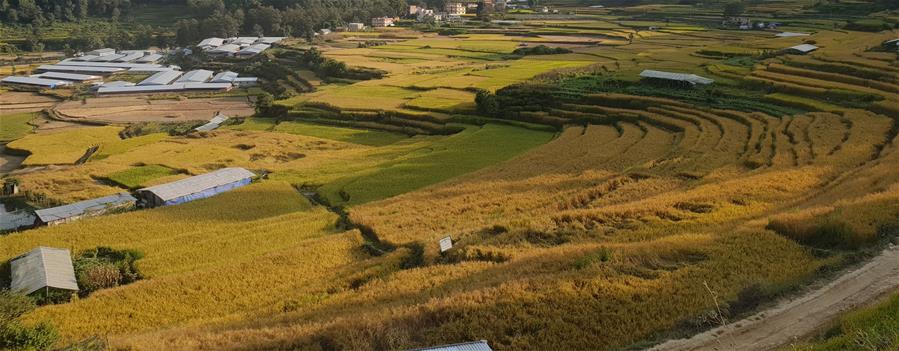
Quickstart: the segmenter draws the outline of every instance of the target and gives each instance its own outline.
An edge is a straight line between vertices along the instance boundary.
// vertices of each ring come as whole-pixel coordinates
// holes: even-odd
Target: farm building
[[[165,184],[140,189],[138,193],[145,207],[153,207],[179,204],[209,197],[237,188],[247,185],[251,182],[255,174],[243,168],[224,168],[215,171]]]
[[[90,61],[100,56],[90,55],[85,55],[83,56],[79,56],[64,60],[65,61]]]
[[[285,37],[261,37],[254,43],[258,44],[262,44],[271,45],[276,44],[285,39],[287,38]]]
[[[488,344],[484,339],[479,341],[462,343],[438,346],[432,347],[421,348],[406,350],[409,351],[492,351]]]
[[[883,47],[891,48],[895,48],[899,47],[899,38],[895,39],[893,39],[885,41],[882,44]]]
[[[136,60],[145,56],[143,52],[129,52],[122,57],[118,58],[112,61],[121,62],[131,62]]]
[[[682,84],[686,84],[691,86],[700,85],[706,85],[714,83],[714,80],[693,74],[677,73],[652,70],[645,70],[639,74],[641,78],[649,80],[674,82]]]
[[[180,83],[183,87],[184,90],[196,90],[219,91],[228,91],[233,87],[232,84],[226,83]]]
[[[258,78],[256,77],[238,77],[233,80],[233,85],[240,87],[247,87],[256,86],[258,83]]]
[[[71,65],[58,65],[41,65],[34,70],[37,72],[48,72],[46,71],[63,72],[86,74],[110,74],[124,71],[124,68],[93,66]]]
[[[120,87],[131,86],[135,86],[136,84],[132,82],[122,81],[113,81],[109,82],[105,82],[100,86],[103,87]]]
[[[218,112],[215,117],[214,117],[207,123],[199,127],[195,128],[196,131],[210,131],[216,129],[223,123],[229,119],[228,117]]]
[[[817,46],[809,44],[802,44],[800,45],[794,46],[787,49],[786,51],[790,53],[799,54],[807,54],[815,51],[819,49]]]
[[[376,17],[371,19],[371,25],[373,28],[378,27],[387,27],[394,26],[394,19],[389,17]]]
[[[242,48],[238,45],[234,44],[226,44],[210,50],[207,52],[211,56],[231,56],[238,52]]]
[[[86,217],[94,216],[103,214],[115,209],[123,209],[134,206],[138,200],[125,192],[113,195],[79,202],[57,207],[43,209],[35,211],[36,218],[35,225],[55,225],[69,222]]]
[[[113,55],[117,52],[114,49],[110,48],[100,48],[102,49],[98,49],[85,53],[85,56],[100,56]]]
[[[195,70],[187,72],[175,81],[177,83],[203,83],[209,80],[212,76],[213,72],[208,70],[204,70]]]
[[[175,70],[174,68],[168,67],[134,67],[134,68],[127,69],[129,73],[155,73]]]
[[[149,54],[147,55],[142,57],[136,60],[135,61],[135,62],[140,63],[145,63],[150,64],[155,63],[162,59],[162,55],[158,54]]]
[[[162,65],[156,64],[130,63],[106,62],[80,62],[69,59],[65,59],[55,64],[57,65],[72,66],[86,66],[99,67],[120,68],[124,69],[141,68],[154,68],[163,67]]]
[[[128,55],[120,54],[112,54],[110,55],[106,55],[100,56],[91,60],[90,62],[111,62],[116,61]]]
[[[777,37],[801,37],[808,36],[811,35],[807,33],[789,32],[782,32],[775,35]]]
[[[211,37],[213,38],[207,38],[202,40],[197,46],[204,50],[206,50],[220,46],[224,44],[224,39],[215,37]]]
[[[63,80],[82,83],[88,83],[101,81],[102,77],[95,75],[90,75],[70,73],[56,72],[47,72],[32,76],[38,78]]]
[[[243,47],[255,44],[259,38],[255,37],[235,37],[237,38],[232,38],[227,42],[230,44],[237,45]]]
[[[72,83],[64,80],[54,79],[49,79],[33,77],[10,76],[2,79],[0,83],[15,85],[25,85],[45,87],[53,89],[62,86],[70,85]]]
[[[210,83],[231,83],[238,77],[238,73],[230,71],[224,71],[217,74],[211,79]]]
[[[259,54],[268,49],[271,45],[263,44],[254,44],[242,49],[235,54],[235,56],[240,57],[251,57]]]
[[[365,29],[365,25],[362,23],[349,23],[347,27],[349,31],[355,32],[362,31]]]
[[[182,72],[170,70],[171,71],[164,71],[156,73],[140,82],[137,84],[138,86],[157,85],[167,85],[171,83],[177,79],[181,76]]]
[[[38,247],[27,253],[12,259],[10,263],[11,282],[10,290],[14,292],[28,295],[41,290],[48,291],[52,289],[75,291],[79,290],[75,276],[70,251],[66,249],[43,247]]]
[[[454,15],[459,15],[466,14],[466,8],[465,4],[458,2],[449,2],[445,4],[445,11],[447,14]]]

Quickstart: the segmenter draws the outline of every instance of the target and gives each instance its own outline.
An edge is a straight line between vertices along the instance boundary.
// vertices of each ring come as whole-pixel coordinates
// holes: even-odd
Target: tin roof
[[[57,79],[73,81],[82,81],[102,79],[100,76],[69,73],[58,72],[54,72],[46,72],[33,76],[39,78],[53,79]]]
[[[783,32],[776,34],[776,37],[795,37],[807,36],[811,35],[807,33],[791,32]]]
[[[185,84],[172,84],[170,85],[147,85],[141,86],[137,85],[133,86],[102,86],[98,89],[98,93],[102,94],[121,93],[150,93],[167,92],[185,90]]]
[[[121,193],[95,199],[87,200],[57,207],[36,210],[35,214],[41,222],[48,223],[84,215],[100,212],[112,207],[124,205],[130,202],[133,203],[138,200],[128,193]]]
[[[181,76],[182,72],[178,71],[170,70],[168,71],[163,71],[156,73],[145,79],[137,84],[138,86],[151,85],[166,85],[171,83],[175,80]]]
[[[181,83],[201,83],[205,82],[211,78],[214,72],[207,70],[200,70],[193,70],[186,73],[176,80],[176,82]]]
[[[38,247],[27,253],[15,258],[10,261],[11,275],[11,290],[18,293],[29,294],[46,287],[78,291],[78,287],[73,268],[70,251],[66,249],[43,247]]]
[[[102,55],[98,57],[91,60],[91,62],[111,62],[122,58],[126,56],[128,56],[124,54],[110,54],[106,55]]]
[[[224,168],[215,171],[165,184],[150,187],[139,190],[141,192],[149,192],[166,201],[193,194],[209,189],[239,181],[245,179],[254,177],[255,174],[243,168]]]
[[[6,83],[19,84],[33,85],[50,87],[54,87],[62,85],[66,85],[71,84],[71,82],[57,79],[47,79],[35,77],[14,76],[10,76],[2,79],[0,82]]]
[[[804,53],[808,53],[817,50],[818,48],[817,46],[809,44],[802,44],[800,45],[794,46],[789,48],[789,49],[798,51]]]
[[[240,46],[239,45],[231,44],[226,44],[213,49],[209,50],[210,53],[232,53],[236,52],[240,50]]]
[[[150,54],[136,60],[135,62],[141,63],[148,62],[155,62],[161,59],[162,59],[163,56],[159,54]]]
[[[238,77],[238,73],[230,71],[224,71],[215,75],[210,82],[215,83],[229,83],[233,81]]]
[[[484,339],[479,341],[462,343],[430,347],[414,349],[406,350],[409,351],[492,351],[488,344]]]
[[[116,59],[113,61],[122,62],[131,62],[140,58],[144,57],[144,53],[142,52],[130,52],[128,53],[122,57]]]
[[[215,37],[211,37],[213,38],[207,38],[202,40],[197,46],[201,47],[206,46],[213,46],[215,47],[220,46],[224,44],[224,39]]]
[[[109,67],[94,66],[88,65],[42,65],[37,68],[37,70],[48,71],[76,72],[104,73],[114,73],[119,72],[125,70],[121,68]]]
[[[693,85],[700,84],[705,85],[713,83],[714,80],[693,74],[677,73],[652,70],[645,70],[639,74],[641,77],[646,78],[662,79],[687,82]]]

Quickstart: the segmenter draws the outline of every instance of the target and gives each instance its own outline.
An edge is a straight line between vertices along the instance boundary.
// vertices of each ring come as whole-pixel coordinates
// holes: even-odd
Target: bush
[[[812,221],[788,220],[775,219],[770,221],[766,228],[772,230],[793,240],[803,245],[821,249],[857,249],[865,243],[854,231],[847,223],[833,219],[825,219],[818,221],[812,220]]]
[[[81,288],[79,295],[86,296],[95,291],[130,283],[143,278],[134,263],[144,255],[142,253],[132,250],[117,250],[106,247],[99,247],[94,249],[84,251],[73,262],[78,283]]]
[[[760,284],[752,284],[739,292],[735,301],[730,304],[729,307],[730,315],[735,316],[755,310],[762,302],[768,300],[770,297]]]
[[[566,48],[558,47],[551,48],[544,45],[540,45],[533,47],[524,47],[515,49],[513,52],[514,55],[519,55],[523,56],[530,55],[544,55],[561,54],[572,53],[572,50]]]
[[[35,301],[26,296],[10,292],[6,290],[0,290],[0,350],[44,350],[49,349],[55,344],[59,337],[55,327],[45,323],[40,323],[33,327],[23,326],[17,319],[22,315],[32,310],[36,307]]]

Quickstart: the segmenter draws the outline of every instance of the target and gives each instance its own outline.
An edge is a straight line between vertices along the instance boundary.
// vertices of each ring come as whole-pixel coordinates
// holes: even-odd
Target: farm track
[[[770,350],[787,344],[817,331],[845,312],[875,302],[885,295],[899,288],[899,247],[891,246],[866,264],[841,276],[834,281],[799,298],[782,302],[776,306],[739,321],[696,335],[688,339],[669,340],[648,350],[652,351],[682,351],[723,350],[743,351]]]

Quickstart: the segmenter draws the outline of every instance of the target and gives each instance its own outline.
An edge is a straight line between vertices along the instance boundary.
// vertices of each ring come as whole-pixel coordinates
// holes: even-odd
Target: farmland
[[[93,293],[70,302],[42,306],[20,317],[25,326],[48,322],[59,332],[58,347],[98,337],[111,349],[227,349],[391,350],[484,339],[496,350],[612,350],[645,348],[671,338],[688,336],[740,319],[830,278],[874,255],[899,233],[899,153],[896,148],[899,112],[899,70],[896,53],[880,46],[896,32],[852,30],[856,15],[824,13],[811,2],[758,1],[747,6],[751,16],[783,22],[779,30],[809,33],[800,37],[776,37],[774,30],[739,30],[721,25],[720,5],[659,5],[599,8],[553,2],[562,14],[508,13],[509,24],[469,22],[444,32],[408,27],[362,32],[336,32],[312,42],[325,58],[350,67],[339,77],[300,60],[310,45],[295,38],[261,58],[277,66],[278,78],[260,86],[280,88],[271,107],[254,108],[255,97],[47,97],[46,92],[3,91],[0,106],[15,106],[15,113],[0,112],[7,152],[25,160],[2,178],[17,182],[20,200],[40,208],[130,191],[228,167],[244,167],[260,176],[252,184],[217,196],[180,205],[115,213],[65,224],[0,234],[0,263],[40,245],[72,249],[75,254],[100,247],[142,252],[135,264],[145,279]],[[849,314],[823,336],[796,335],[799,350],[837,350],[865,341],[862,335],[891,336],[896,297],[868,310]],[[710,86],[686,86],[639,79],[643,69],[690,73],[715,80]],[[200,132],[191,129],[219,110],[233,118],[216,130]],[[805,56],[781,50],[804,42],[819,48]],[[437,241],[450,236],[454,247],[442,253]],[[885,10],[869,16],[886,22],[896,14]],[[809,318],[808,324],[826,328],[832,321]],[[59,130],[40,129],[50,123],[68,123]],[[839,5],[852,10],[866,2]]]

